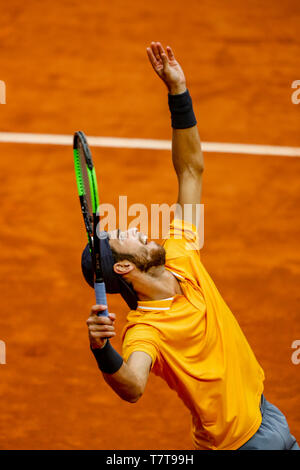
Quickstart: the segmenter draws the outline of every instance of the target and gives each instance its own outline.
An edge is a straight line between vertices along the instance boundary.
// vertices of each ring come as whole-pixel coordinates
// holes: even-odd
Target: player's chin
[[[153,263],[153,265],[163,265],[165,264],[165,260],[166,254],[164,247],[157,243],[152,241],[148,244],[150,251],[150,256]]]

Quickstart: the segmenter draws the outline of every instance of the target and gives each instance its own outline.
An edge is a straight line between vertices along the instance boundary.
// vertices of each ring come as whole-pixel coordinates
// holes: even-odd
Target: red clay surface
[[[299,78],[299,1],[250,1],[248,9],[239,1],[160,1],[159,7],[135,1],[123,2],[29,1],[25,4],[11,0],[0,17],[1,77],[7,85],[7,104],[1,106],[0,123],[2,131],[71,134],[80,128],[90,135],[170,139],[171,134],[166,92],[148,64],[145,49],[152,39],[172,46],[186,73],[203,141],[232,142],[300,146],[299,123],[300,106],[291,103],[291,83]],[[90,353],[85,322],[94,299],[93,291],[83,283],[80,271],[80,256],[85,240],[76,192],[71,147],[0,144],[1,211],[0,216],[2,306],[0,320],[0,337],[7,345],[7,365],[0,365],[0,449],[192,449],[189,413],[161,379],[151,375],[144,395],[136,405],[122,402],[103,380]],[[300,160],[296,158],[206,154],[203,199],[205,206],[205,242],[202,255],[204,264],[237,318],[266,374],[265,396],[285,413],[293,434],[300,440],[299,367],[291,362],[292,342],[300,338],[299,307],[300,258],[299,253],[299,182]],[[176,179],[172,172],[169,152],[98,148],[93,151],[101,182],[102,202],[117,204],[119,195],[128,195],[128,203],[174,203],[176,196]],[[117,332],[121,333],[128,307],[117,297],[109,297],[109,308],[117,314]],[[120,340],[118,335],[112,342],[120,352]]]

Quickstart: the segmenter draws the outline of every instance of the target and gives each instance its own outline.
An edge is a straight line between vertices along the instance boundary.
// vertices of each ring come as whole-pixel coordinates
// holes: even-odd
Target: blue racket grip
[[[96,283],[95,281],[94,286],[96,298],[96,304],[105,305],[107,305],[106,292],[105,288],[105,284],[103,282],[99,283]],[[98,313],[98,317],[99,316],[103,315],[108,316],[108,309],[106,309]]]

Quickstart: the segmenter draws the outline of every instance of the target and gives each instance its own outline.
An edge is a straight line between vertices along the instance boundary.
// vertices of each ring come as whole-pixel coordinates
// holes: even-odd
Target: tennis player
[[[150,372],[162,377],[178,395],[189,410],[192,418],[192,438],[195,449],[295,449],[299,450],[299,446],[290,432],[286,419],[279,409],[265,399],[263,392],[264,373],[237,322],[201,262],[196,222],[197,206],[200,202],[204,164],[197,124],[184,74],[170,47],[165,50],[159,42],[153,42],[147,49],[148,58],[154,70],[167,87],[172,126],[172,158],[179,185],[177,211],[163,246],[147,240],[146,236],[134,230],[111,232],[101,239],[102,265],[107,293],[121,293],[131,310],[122,333],[122,357],[112,346],[109,339],[115,336],[115,314],[110,313],[108,317],[96,315],[107,307],[100,304],[93,306],[87,322],[91,349],[106,382],[124,400],[134,403],[143,395]],[[82,268],[86,281],[93,287],[93,270],[88,245],[82,255]],[[187,215],[183,209],[185,204],[193,208]]]

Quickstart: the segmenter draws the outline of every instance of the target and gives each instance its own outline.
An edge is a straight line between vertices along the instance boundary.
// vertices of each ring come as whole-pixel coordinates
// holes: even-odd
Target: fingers
[[[152,42],[150,47],[147,48],[147,51],[148,57],[152,66],[157,73],[161,76],[162,69],[163,70],[165,70],[167,65],[169,64],[169,60],[167,55],[163,47],[160,42]]]
[[[86,322],[88,327],[90,337],[92,340],[104,338],[113,338],[116,334],[114,325],[116,314],[110,313],[108,317],[102,316],[98,316],[92,313]],[[94,310],[99,311],[96,307],[100,306],[95,306]]]
[[[91,309],[91,316],[101,316],[101,312],[105,311],[107,308],[107,306],[105,305],[93,305]],[[115,314],[113,313],[108,313],[108,316],[112,315],[115,319]]]
[[[149,60],[154,69],[156,68],[157,64],[156,58],[155,57],[151,48],[147,48],[147,52]]]
[[[164,68],[169,64],[169,61],[167,55],[163,52],[161,55],[162,61]]]
[[[116,336],[116,332],[112,331],[106,331],[100,330],[102,331],[97,331],[89,330],[89,335],[92,340],[99,339],[101,339],[112,338]]]
[[[152,48],[154,52],[157,61],[158,61],[164,65],[164,66],[168,64],[168,58],[163,47],[160,42],[155,42],[157,43],[152,43],[153,47]]]
[[[158,43],[156,42],[152,42],[151,44],[151,48],[157,62],[161,61],[160,60],[160,54],[158,46]]]
[[[161,63],[162,59],[162,55],[166,53],[165,52],[160,42],[152,42],[150,47],[147,48],[147,52],[150,60],[153,65],[157,65],[157,64]]]
[[[90,343],[92,347],[102,347],[106,344],[106,340],[115,337],[116,335],[114,324],[115,323],[116,315],[113,313],[108,313],[108,316],[98,315],[97,314],[108,308],[106,305],[101,305],[97,304],[97,305],[92,306],[89,318],[87,319],[86,323],[88,327],[88,331]]]
[[[159,56],[162,58],[163,55],[167,55],[165,53],[165,51],[163,47],[160,42],[158,42],[156,43],[158,54],[159,52]]]
[[[102,305],[96,304],[98,305],[93,305],[91,309],[91,314],[98,315],[96,314],[107,309],[107,306],[106,305]]]
[[[171,61],[176,59],[175,58],[175,57],[173,52],[170,46],[167,46],[166,50],[167,48],[167,51],[168,57]]]
[[[102,325],[93,324],[89,325],[89,331],[92,332],[115,332],[114,326],[108,325]]]
[[[108,317],[104,316],[98,316],[92,315],[88,318],[86,322],[88,326],[93,324],[104,325],[113,325],[115,321],[115,317],[110,316],[113,314],[109,314],[109,316]]]
[[[103,316],[97,317],[99,316],[90,316],[87,320],[86,322],[88,326],[93,325],[112,325],[114,324],[114,320],[112,320],[108,317]]]
[[[147,48],[147,52],[149,60],[155,71],[157,71],[162,64],[162,59],[161,59],[159,51],[155,42],[152,42],[150,47]]]
[[[116,317],[116,313],[108,313],[108,316],[98,316],[97,313],[102,311],[106,309],[108,307],[104,305],[95,305],[93,306],[92,306],[90,315],[87,321],[87,325],[96,324],[103,325],[107,324],[108,325],[113,325],[115,321]]]

